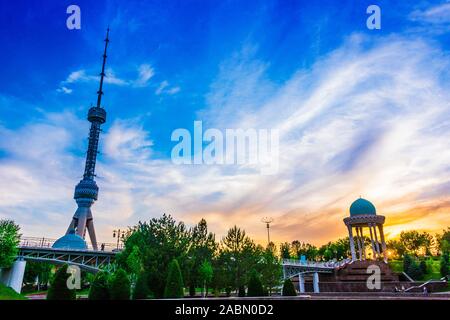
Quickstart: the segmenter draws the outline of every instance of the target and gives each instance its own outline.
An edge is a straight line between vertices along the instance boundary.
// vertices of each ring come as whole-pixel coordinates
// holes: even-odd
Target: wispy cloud
[[[410,19],[418,21],[435,24],[450,24],[450,2],[446,2],[441,4],[425,8],[427,9],[413,11],[410,15]]]
[[[118,77],[115,72],[112,68],[107,68],[105,71],[105,83],[111,84],[119,86],[141,87],[145,87],[149,85],[149,81],[154,75],[154,69],[148,64],[141,64],[137,69],[138,76],[134,79],[126,79]],[[65,80],[61,82],[61,86],[56,91],[66,93],[70,93],[74,90],[67,87],[69,85],[79,83],[94,82],[98,82],[101,76],[97,75],[88,74],[85,69],[82,69],[71,72]]]
[[[155,94],[158,95],[165,94],[172,95],[177,93],[180,91],[180,87],[177,86],[173,87],[170,86],[168,81],[164,80],[165,81],[162,81],[155,91]]]
[[[258,239],[264,239],[264,227],[259,221],[262,216],[274,216],[273,237],[278,241],[300,239],[318,244],[347,233],[341,220],[348,214],[348,206],[360,195],[374,202],[379,212],[387,216],[387,231],[394,236],[400,228],[420,228],[438,231],[448,220],[450,144],[449,95],[447,88],[449,57],[431,42],[395,36],[376,40],[353,34],[340,48],[321,58],[311,68],[296,70],[288,81],[281,84],[272,82],[268,74],[268,63],[257,59],[257,51],[245,49],[224,61],[207,97],[208,107],[197,116],[209,127],[280,129],[280,167],[278,175],[266,176],[239,166],[176,166],[168,159],[156,159],[153,154],[151,134],[137,121],[117,119],[101,139],[102,154],[98,166],[99,199],[93,210],[100,237],[108,237],[110,230],[118,225],[129,225],[166,212],[191,224],[204,216],[214,231],[222,236],[232,224],[238,224]],[[82,170],[84,146],[79,144],[77,157],[70,149],[87,130],[85,121],[66,113],[56,114],[15,131],[2,127],[0,149],[8,155],[0,161],[0,213],[15,217],[37,236],[39,229],[48,230],[47,219],[51,220],[55,237],[66,229],[60,223],[70,220],[76,205],[71,199],[74,186]],[[170,87],[168,82],[162,82],[161,93]],[[57,116],[67,118],[65,122],[56,121]]]
[[[154,70],[150,65],[146,64],[143,64],[139,66],[139,76],[133,83],[135,86],[142,87],[146,86],[151,78],[152,78],[154,74]]]

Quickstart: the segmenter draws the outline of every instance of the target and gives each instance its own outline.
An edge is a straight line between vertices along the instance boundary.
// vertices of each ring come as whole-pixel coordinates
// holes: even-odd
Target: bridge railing
[[[283,259],[283,265],[291,265],[308,267],[315,268],[335,268],[343,266],[347,264],[352,260],[350,259],[346,259],[339,261],[330,261],[320,262],[304,260],[292,259]]]
[[[45,248],[52,248],[53,244],[58,239],[53,239],[42,237],[21,237],[19,245],[21,247]],[[122,250],[123,248],[123,243],[119,243],[119,245],[112,243],[104,243],[98,242],[98,251],[105,251],[109,252],[113,251]],[[88,250],[93,250],[92,245],[87,241]]]

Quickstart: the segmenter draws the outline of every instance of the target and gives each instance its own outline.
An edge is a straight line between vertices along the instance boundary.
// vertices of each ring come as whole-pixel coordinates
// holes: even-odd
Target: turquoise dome
[[[376,209],[374,205],[369,201],[365,199],[361,198],[359,198],[351,204],[350,209],[350,216],[363,215],[376,215]]]
[[[67,234],[60,238],[53,244],[52,248],[59,249],[70,249],[81,250],[85,250],[87,249],[87,245],[84,239],[78,235],[76,234],[74,229],[71,229],[68,234]]]

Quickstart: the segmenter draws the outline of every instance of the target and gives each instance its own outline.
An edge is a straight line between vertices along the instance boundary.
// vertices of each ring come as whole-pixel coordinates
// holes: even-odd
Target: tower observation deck
[[[83,239],[85,238],[86,229],[88,231],[93,250],[98,250],[96,237],[91,209],[92,204],[97,200],[99,189],[95,181],[95,169],[98,150],[99,138],[101,125],[106,122],[106,111],[101,105],[101,101],[103,94],[103,85],[105,74],[105,67],[107,55],[107,49],[109,42],[109,29],[108,27],[105,42],[99,88],[97,92],[97,101],[96,106],[91,107],[88,112],[87,119],[91,124],[89,134],[89,141],[86,155],[85,168],[82,180],[76,185],[74,193],[74,199],[76,200],[78,207],[67,230],[66,235],[74,233]],[[70,244],[66,243],[67,249],[70,249]]]

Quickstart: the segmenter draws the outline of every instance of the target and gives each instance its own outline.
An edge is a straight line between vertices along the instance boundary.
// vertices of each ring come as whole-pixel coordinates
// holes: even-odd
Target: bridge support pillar
[[[319,276],[318,272],[315,272],[313,275],[313,285],[314,293],[318,293],[320,292],[319,285]]]
[[[25,260],[19,258],[19,259],[14,262],[12,267],[8,269],[2,269],[1,276],[1,282],[5,285],[11,288],[18,293],[21,292],[24,275],[26,264]]]
[[[304,276],[301,272],[298,276],[299,284],[299,292],[301,293],[305,293],[305,281]]]

